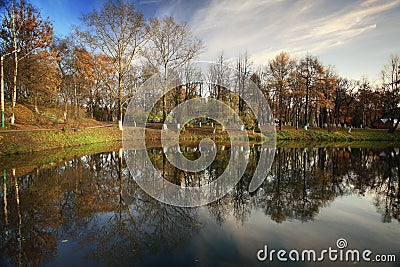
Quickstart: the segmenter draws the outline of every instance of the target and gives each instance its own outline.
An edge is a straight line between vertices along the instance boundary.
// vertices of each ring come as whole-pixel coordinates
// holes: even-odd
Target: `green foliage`
[[[148,122],[152,122],[159,123],[163,121],[162,111],[161,113],[161,111],[157,112],[151,111],[148,117]]]

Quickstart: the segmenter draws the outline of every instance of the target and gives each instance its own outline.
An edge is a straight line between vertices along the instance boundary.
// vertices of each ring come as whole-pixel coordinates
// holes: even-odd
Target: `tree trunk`
[[[281,132],[282,128],[282,108],[283,110],[282,105],[282,97],[281,92],[282,94],[282,88],[280,91],[278,104],[279,120],[279,129]]]
[[[91,109],[90,111],[90,115],[93,120],[94,117],[94,109],[95,107],[94,96],[92,88],[92,85],[90,84],[90,109]]]
[[[78,85],[74,84],[74,118],[77,119],[78,115],[78,106],[77,91],[77,86]]]
[[[68,110],[68,97],[67,95],[65,100],[64,115],[64,122],[68,121],[67,120]]]
[[[309,102],[308,104],[309,100],[309,87],[310,86],[306,85],[306,91],[305,106],[305,120],[304,122],[305,126],[308,126],[309,119],[308,116],[308,106]]]
[[[14,65],[13,84],[12,104],[12,106],[11,125],[14,125],[15,121],[15,110],[17,94],[17,85],[18,65],[18,54],[17,49],[18,49],[17,45],[17,41],[15,23],[15,11],[13,7],[12,28],[13,26],[12,32],[13,30],[13,38],[14,58]]]
[[[34,93],[34,101],[35,117],[36,123],[39,123],[39,113],[37,101],[37,95],[38,94]]]
[[[167,64],[164,64],[164,88],[162,96],[162,112],[163,128],[161,129],[166,130],[167,128],[167,124],[165,124],[166,120],[166,102],[165,95],[168,90],[167,85],[167,74],[168,76]]]
[[[123,115],[122,98],[123,91],[122,80],[122,76],[121,72],[120,72],[118,80],[119,91],[118,94],[118,125],[120,130],[122,131],[123,128],[122,123]]]
[[[11,121],[11,125],[14,125],[15,121],[15,110],[17,94],[17,84],[18,66],[18,58],[17,51],[15,51],[14,56],[14,68],[13,81],[13,85],[12,104],[12,110]],[[16,47],[16,44],[15,45]]]
[[[34,105],[35,113],[38,114],[39,114],[38,106],[37,101],[37,95],[35,92],[34,97]]]

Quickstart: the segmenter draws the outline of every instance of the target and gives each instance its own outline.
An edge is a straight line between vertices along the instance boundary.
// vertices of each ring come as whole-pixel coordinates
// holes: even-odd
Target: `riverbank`
[[[400,131],[396,131],[395,133],[390,133],[385,129],[363,129],[355,128],[350,131],[345,128],[335,128],[328,130],[329,129],[313,128],[309,128],[307,131],[303,129],[296,129],[291,127],[287,127],[282,129],[281,131],[277,131],[277,140],[306,141],[318,141],[341,142],[366,141],[381,141],[400,142]]]
[[[18,154],[48,150],[53,149],[84,146],[92,144],[103,144],[121,142],[122,138],[122,132],[114,125],[110,127],[101,127],[63,130],[57,129],[51,130],[47,129],[42,131],[37,130],[19,131],[4,131],[0,132],[0,155]],[[354,129],[349,133],[347,129],[336,128],[331,130],[316,128],[311,128],[306,131],[303,129],[286,128],[276,132],[277,145],[283,145],[288,142],[293,142],[304,145],[315,142],[329,144],[329,146],[357,143],[358,142],[388,142],[394,145],[400,144],[400,132],[398,131],[392,134],[380,129]],[[226,132],[214,133],[212,127],[204,127],[200,128],[188,128],[181,133],[180,140],[184,142],[198,141],[206,137],[208,137],[220,142],[229,141],[229,137]],[[146,137],[150,143],[161,144],[160,135],[160,129],[149,128],[146,132]],[[249,140],[253,142],[261,142],[263,139],[259,133],[252,133],[252,131],[248,131]]]
[[[0,155],[20,154],[23,153],[34,152],[62,148],[75,147],[93,144],[98,144],[103,143],[103,144],[119,142],[122,140],[121,132],[115,125],[110,127],[98,127],[94,128],[72,129],[63,130],[57,129],[52,130],[48,129],[44,130],[9,131],[4,131],[0,132]]]

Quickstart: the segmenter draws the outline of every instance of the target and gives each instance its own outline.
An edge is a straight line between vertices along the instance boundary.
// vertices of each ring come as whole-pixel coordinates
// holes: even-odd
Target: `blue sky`
[[[301,57],[308,52],[319,57],[324,64],[330,64],[335,66],[338,73],[343,76],[357,79],[365,75],[372,80],[378,79],[380,71],[389,58],[390,54],[400,54],[400,32],[399,28],[400,0],[256,0],[252,1],[234,0],[215,0],[195,1],[173,0],[135,0],[136,7],[144,12],[146,17],[172,15],[179,21],[186,21],[191,27],[194,34],[204,41],[206,51],[200,56],[201,60],[214,60],[220,51],[224,51],[224,55],[228,58],[234,59],[241,52],[247,51],[255,65],[265,64],[280,51],[284,50],[297,57]],[[32,0],[33,4],[41,9],[43,16],[49,16],[54,23],[55,32],[62,35],[68,34],[71,24],[79,24],[79,16],[101,6],[107,0]]]

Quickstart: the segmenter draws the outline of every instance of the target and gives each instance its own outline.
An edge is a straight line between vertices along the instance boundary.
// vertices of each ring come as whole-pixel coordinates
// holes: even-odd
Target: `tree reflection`
[[[162,204],[152,198],[142,191],[130,176],[121,151],[76,157],[60,166],[46,169],[38,169],[22,177],[9,179],[4,182],[4,188],[1,218],[8,218],[1,221],[1,230],[0,253],[5,265],[21,266],[43,264],[55,255],[60,241],[77,240],[80,247],[89,246],[88,257],[104,263],[127,264],[140,260],[145,250],[155,252],[165,248],[177,249],[189,238],[199,231],[202,226],[197,217],[197,209],[184,209]]]
[[[23,176],[17,178],[10,169],[3,178],[3,188],[0,215],[0,265],[26,266],[43,264],[55,257],[61,240],[75,240],[80,248],[86,248],[87,257],[106,264],[125,265],[141,261],[147,254],[168,251],[176,251],[185,246],[190,238],[199,233],[203,227],[198,209],[175,207],[158,202],[141,190],[129,173],[123,158],[123,150],[113,152],[75,157],[58,166],[39,168]],[[322,208],[328,205],[338,196],[350,194],[373,195],[375,205],[384,222],[389,222],[393,219],[399,220],[400,178],[400,149],[330,148],[277,148],[274,161],[265,181],[256,192],[249,193],[248,188],[260,156],[260,147],[255,145],[250,148],[248,165],[243,177],[231,192],[221,199],[210,204],[206,208],[220,225],[230,216],[239,224],[245,224],[254,210],[260,210],[268,217],[278,223],[293,220],[305,222],[313,220]],[[160,147],[146,150],[153,163],[168,180],[179,185],[190,186],[208,183],[222,174],[229,162],[230,147],[217,146],[218,151],[212,164],[204,171],[197,173],[184,172],[175,168],[166,160]],[[181,146],[186,158],[195,159],[200,155],[195,146]],[[141,174],[139,164],[132,174]]]
[[[218,222],[222,222],[228,216],[233,214],[237,222],[244,223],[250,215],[252,209],[259,209],[277,223],[281,223],[287,220],[299,220],[303,222],[313,220],[322,208],[328,205],[337,197],[354,193],[363,195],[367,192],[375,195],[375,204],[383,217],[383,222],[389,222],[391,218],[399,219],[399,197],[400,157],[397,150],[391,149],[385,153],[385,157],[379,156],[383,150],[360,148],[356,149],[346,148],[277,148],[271,170],[263,184],[254,195],[248,193],[248,186],[257,163],[257,147],[251,149],[249,165],[243,178],[237,185],[233,191],[222,199],[209,205],[209,209]]]
[[[386,167],[381,175],[381,178],[376,181],[378,183],[374,185],[376,194],[375,195],[374,203],[377,208],[378,212],[382,215],[382,222],[391,222],[392,217],[393,218],[400,222],[400,157],[398,149],[388,148],[380,154],[381,161],[379,162]]]

